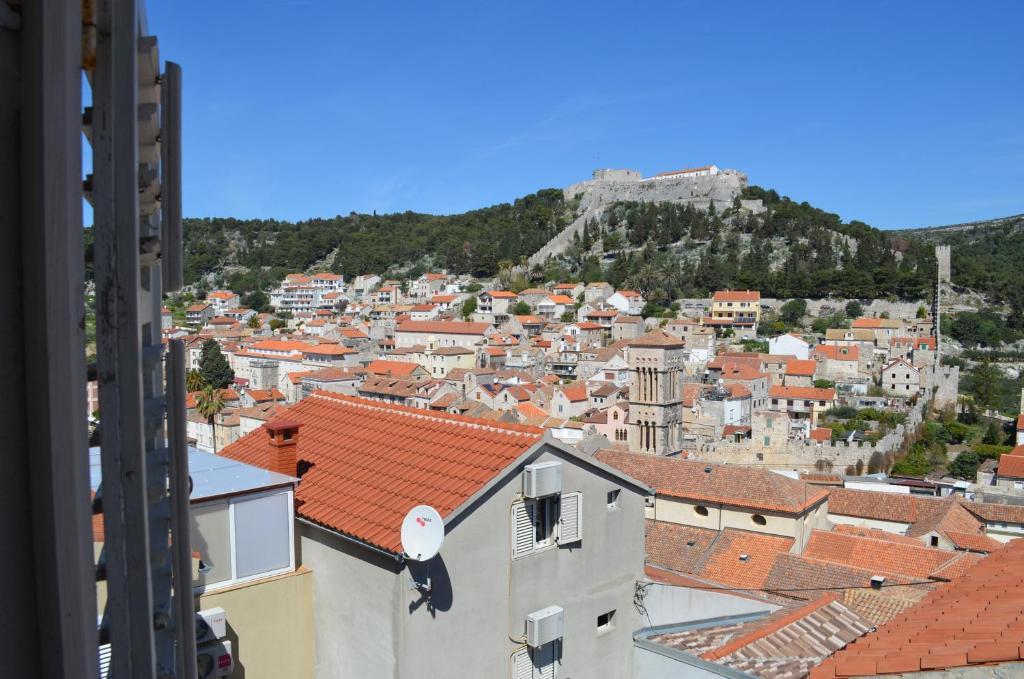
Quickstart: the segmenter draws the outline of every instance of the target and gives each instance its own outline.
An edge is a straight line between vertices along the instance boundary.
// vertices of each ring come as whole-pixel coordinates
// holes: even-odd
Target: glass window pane
[[[236,571],[239,578],[265,573],[288,567],[291,561],[292,545],[289,538],[288,493],[283,493],[251,499],[236,500],[234,505],[235,519],[235,543],[237,564]]]
[[[229,515],[229,508],[226,501],[204,505],[196,505],[191,508],[192,525],[190,534],[192,551],[198,552],[201,560],[200,569],[196,585],[206,585],[231,580],[232,574]]]

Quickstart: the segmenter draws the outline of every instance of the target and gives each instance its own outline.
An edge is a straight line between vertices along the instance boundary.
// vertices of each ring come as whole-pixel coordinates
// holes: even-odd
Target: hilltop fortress
[[[720,169],[714,165],[662,173],[644,178],[639,171],[627,169],[599,169],[594,171],[591,179],[575,183],[562,190],[566,201],[579,200],[577,218],[529,259],[530,266],[544,262],[547,258],[561,253],[571,243],[574,234],[582,231],[584,222],[599,216],[609,204],[625,201],[689,204],[706,210],[712,203],[717,211],[731,207],[748,183],[746,174],[733,169]],[[743,207],[758,213],[764,209],[761,200],[741,200]]]

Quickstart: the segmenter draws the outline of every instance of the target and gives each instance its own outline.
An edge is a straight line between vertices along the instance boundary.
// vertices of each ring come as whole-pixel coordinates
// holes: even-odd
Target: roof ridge
[[[312,397],[329,401],[340,402],[367,409],[398,413],[418,419],[433,420],[445,420],[471,428],[482,429],[497,433],[511,434],[536,437],[544,435],[544,429],[532,426],[488,420],[449,413],[443,413],[436,411],[426,411],[406,406],[394,404],[387,404],[377,401],[318,389],[313,392]]]

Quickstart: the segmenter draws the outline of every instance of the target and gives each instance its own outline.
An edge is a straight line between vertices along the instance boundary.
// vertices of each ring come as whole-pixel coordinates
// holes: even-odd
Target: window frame
[[[619,509],[619,498],[621,494],[621,489],[615,487],[615,489],[608,491],[606,499],[607,501],[607,507],[608,511],[615,511]]]
[[[256,492],[234,495],[225,497],[199,500],[190,504],[190,516],[193,507],[210,507],[227,504],[228,514],[228,533],[231,558],[231,578],[214,583],[193,584],[193,594],[201,595],[208,592],[214,592],[234,587],[234,586],[294,572],[296,567],[294,500],[294,487],[287,488],[283,493],[281,486]],[[235,505],[241,502],[282,494],[286,495],[288,536],[289,563],[286,567],[238,578],[238,564],[236,544]],[[192,521],[190,517],[190,532],[192,528]]]

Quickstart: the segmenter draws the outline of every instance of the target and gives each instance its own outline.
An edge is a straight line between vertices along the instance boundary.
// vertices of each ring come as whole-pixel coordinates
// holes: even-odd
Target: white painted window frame
[[[295,571],[295,552],[294,489],[289,489],[283,492],[278,488],[264,491],[233,496],[207,501],[196,502],[191,506],[198,507],[212,506],[226,503],[228,507],[229,542],[232,566],[230,579],[214,583],[193,586],[193,593],[200,594],[214,592],[233,587],[237,585],[289,573]],[[253,500],[283,494],[287,495],[289,563],[287,567],[239,578],[237,574],[237,555],[235,539],[235,505],[239,502]]]

